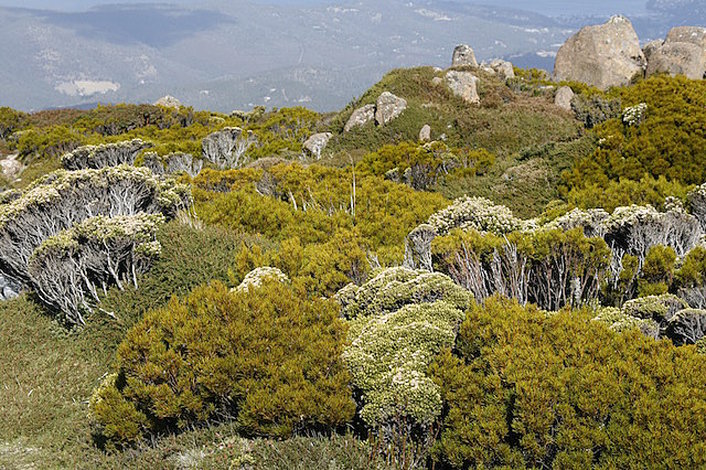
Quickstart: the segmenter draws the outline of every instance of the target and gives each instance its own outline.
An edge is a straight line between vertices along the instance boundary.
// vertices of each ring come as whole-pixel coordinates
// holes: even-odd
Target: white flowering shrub
[[[660,327],[658,323],[651,319],[643,319],[634,317],[626,314],[618,308],[612,307],[606,307],[599,310],[597,315],[594,320],[608,325],[611,330],[618,332],[622,332],[635,329],[639,330],[644,335],[654,339],[658,339],[660,335]]]
[[[625,302],[622,308],[623,313],[632,317],[643,319],[649,319],[656,320],[663,328],[670,319],[679,311],[690,307],[685,301],[674,295],[670,294],[661,294],[663,295],[641,297]]]
[[[152,174],[148,169],[123,165],[116,167],[73,171],[59,170],[41,179],[29,187],[21,197],[0,207],[0,271],[24,285],[28,282],[27,265],[33,251],[47,239],[89,218],[99,216],[113,217],[125,215],[136,215],[140,213],[162,214],[169,219],[173,218],[180,209],[189,209],[192,205],[190,188],[169,179],[162,179]]]
[[[446,234],[454,228],[460,228],[466,230],[472,229],[481,232],[489,232],[497,234],[502,234],[525,229],[525,222],[521,219],[515,217],[510,209],[502,205],[497,205],[485,198],[465,196],[454,201],[452,205],[432,215],[427,222],[436,229],[439,234]]]
[[[202,155],[205,160],[212,163],[221,169],[242,167],[247,161],[247,151],[258,142],[257,138],[252,131],[246,131],[237,127],[228,127],[213,133],[202,140]]]
[[[176,152],[161,156],[154,152],[149,152],[143,155],[143,165],[148,168],[156,175],[172,174],[176,174],[184,172],[193,178],[197,176],[203,168],[203,160],[194,158],[191,154],[179,152]]]
[[[605,222],[609,219],[610,215],[603,209],[592,209],[584,210],[576,208],[571,211],[545,224],[544,228],[549,230],[556,229],[560,229],[565,231],[574,229],[579,227],[583,229],[586,237],[603,237],[605,230]]]
[[[283,283],[288,283],[289,279],[287,275],[283,273],[280,269],[273,267],[269,267],[265,266],[256,268],[248,273],[243,280],[233,291],[247,291],[250,287],[255,288],[260,287],[265,279],[273,279]]]
[[[349,337],[351,344],[343,353],[343,359],[351,373],[353,385],[360,391],[362,403],[360,415],[367,425],[376,428],[383,427],[403,417],[420,426],[430,426],[442,412],[440,388],[427,376],[426,371],[433,358],[444,348],[453,347],[457,329],[464,316],[454,305],[444,301],[407,305],[401,309],[379,315],[363,315],[350,322]]]
[[[636,126],[642,123],[646,116],[648,109],[648,105],[643,102],[634,106],[628,107],[623,110],[622,116],[622,120],[625,125],[630,126]]]
[[[452,279],[442,273],[431,273],[425,270],[414,270],[403,267],[395,267],[382,270],[376,274],[367,282],[359,287],[352,285],[344,287],[336,296],[342,306],[342,314],[347,318],[352,319],[362,316],[378,315],[397,310],[406,305],[433,302],[439,300],[444,300],[459,309],[464,310],[469,306],[473,296],[469,291],[454,283]]]
[[[68,170],[97,169],[125,164],[129,165],[133,165],[139,153],[153,145],[140,139],[132,139],[134,140],[107,144],[83,146],[78,148],[73,151],[62,156],[61,161],[64,168]]]
[[[166,219],[160,214],[141,214],[109,218],[101,216],[90,218],[45,240],[34,252],[29,260],[27,269],[31,286],[45,305],[60,313],[66,322],[72,324],[84,324],[84,313],[91,311],[100,301],[99,291],[106,292],[108,286],[115,285],[122,290],[127,283],[131,283],[137,287],[137,275],[146,272],[160,253],[161,247],[156,238],[158,228]]]

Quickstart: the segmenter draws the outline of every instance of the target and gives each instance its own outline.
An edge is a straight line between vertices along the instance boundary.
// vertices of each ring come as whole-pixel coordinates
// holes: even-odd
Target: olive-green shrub
[[[306,430],[329,430],[344,425],[352,418],[355,408],[349,386],[349,376],[340,359],[346,333],[336,302],[318,299],[308,300],[304,292],[274,280],[265,280],[261,287],[231,292],[225,285],[215,282],[209,286],[198,288],[183,300],[175,298],[164,308],[148,313],[127,335],[117,352],[117,376],[97,389],[92,400],[92,410],[104,436],[118,443],[131,443],[146,435],[182,429],[212,421],[235,419],[242,433],[251,436],[287,437]]]
[[[693,348],[677,348],[668,342],[649,339],[636,332],[617,333],[591,320],[590,311],[564,311],[549,316],[532,306],[524,307],[513,301],[496,297],[471,308],[461,326],[454,353],[449,350],[440,355],[430,370],[447,406],[440,439],[435,454],[436,460],[452,468],[698,468],[706,466],[706,423],[700,411],[706,409],[706,359]]]

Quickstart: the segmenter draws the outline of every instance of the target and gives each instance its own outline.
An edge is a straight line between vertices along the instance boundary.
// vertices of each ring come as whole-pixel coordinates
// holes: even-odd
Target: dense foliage
[[[200,288],[183,300],[173,300],[164,308],[150,313],[130,331],[118,350],[118,374],[109,376],[92,398],[92,408],[105,436],[120,443],[135,441],[146,431],[159,432],[214,420],[235,419],[244,435],[286,437],[301,431],[334,429],[345,424],[352,418],[354,406],[348,385],[348,375],[340,360],[345,336],[345,325],[337,319],[338,309],[334,302],[322,300],[307,300],[304,293],[277,281],[266,282],[260,287],[231,293],[222,283]]]
[[[698,412],[706,406],[706,379],[702,372],[706,359],[691,348],[677,348],[667,342],[656,342],[635,332],[618,334],[598,325],[584,312],[561,312],[550,316],[532,307],[522,307],[514,302],[495,298],[470,310],[460,330],[455,354],[448,351],[440,356],[431,369],[449,406],[435,457],[455,468],[481,467],[532,468],[631,468],[635,466],[695,468],[705,465],[704,440],[706,424]]]

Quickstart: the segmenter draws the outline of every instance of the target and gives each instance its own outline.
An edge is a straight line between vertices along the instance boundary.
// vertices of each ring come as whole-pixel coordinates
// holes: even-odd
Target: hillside
[[[207,469],[618,468],[645,467],[701,468],[705,462],[706,355],[706,80],[643,71],[624,85],[602,89],[577,81],[555,81],[543,70],[518,68],[503,60],[477,64],[470,47],[458,46],[451,67],[395,68],[339,111],[324,114],[302,107],[252,108],[227,114],[178,105],[125,104],[29,113],[0,107],[0,277],[0,468],[202,468]]]

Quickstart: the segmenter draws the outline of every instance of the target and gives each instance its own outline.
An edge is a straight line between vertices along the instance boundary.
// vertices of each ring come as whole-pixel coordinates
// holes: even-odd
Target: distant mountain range
[[[60,11],[0,6],[0,104],[26,110],[104,102],[151,102],[168,93],[180,99],[184,104],[227,112],[259,105],[274,107],[302,105],[319,110],[339,109],[375,82],[390,68],[423,65],[448,66],[454,45],[461,43],[471,44],[480,60],[502,57],[522,66],[552,68],[554,52],[573,31],[587,23],[605,18],[553,17],[502,6],[483,6],[451,1],[387,1],[365,0],[330,3],[261,4],[240,0],[211,0],[188,6],[184,2],[168,4],[130,3]],[[660,13],[632,18],[638,32],[645,40],[661,36],[685,11],[700,11],[687,1],[652,1],[651,9]],[[702,25],[705,19],[688,15],[684,19]]]

